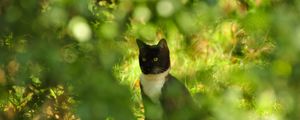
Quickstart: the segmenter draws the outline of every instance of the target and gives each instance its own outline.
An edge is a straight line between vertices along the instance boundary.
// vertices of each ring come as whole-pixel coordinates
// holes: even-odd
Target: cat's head
[[[166,40],[165,39],[161,39],[157,45],[150,45],[146,44],[142,41],[137,39],[136,41],[139,48],[139,62],[141,70],[143,73],[144,74],[158,74],[163,72],[169,69],[170,65],[169,51]]]

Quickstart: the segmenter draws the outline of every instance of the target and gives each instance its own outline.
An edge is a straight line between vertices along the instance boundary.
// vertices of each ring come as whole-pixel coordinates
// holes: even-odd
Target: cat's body
[[[137,40],[137,45],[138,43],[140,53],[139,58],[140,67],[142,71],[142,74],[140,79],[141,91],[145,112],[145,119],[148,120],[199,120],[200,118],[199,113],[198,115],[199,110],[192,98],[187,88],[178,80],[169,73],[170,68],[170,64],[169,51],[166,41],[163,39],[156,45],[151,46],[146,44],[139,40]]]

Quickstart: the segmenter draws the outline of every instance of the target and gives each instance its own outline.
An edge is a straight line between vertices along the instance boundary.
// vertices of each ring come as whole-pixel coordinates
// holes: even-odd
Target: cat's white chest
[[[153,102],[158,103],[159,103],[159,98],[161,94],[161,90],[166,80],[166,76],[168,75],[168,70],[164,72],[159,74],[152,74],[148,75],[142,74],[141,77],[141,83],[143,87],[142,87],[144,92]]]

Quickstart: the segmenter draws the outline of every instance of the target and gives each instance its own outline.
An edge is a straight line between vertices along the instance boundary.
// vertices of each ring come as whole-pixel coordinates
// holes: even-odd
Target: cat
[[[145,120],[201,120],[199,109],[194,101],[185,85],[169,73],[170,69],[170,59],[169,50],[166,39],[161,39],[157,45],[149,45],[138,39],[136,40],[139,50],[139,62],[140,68],[142,73],[140,77],[140,85],[142,100],[144,106],[144,110]]]

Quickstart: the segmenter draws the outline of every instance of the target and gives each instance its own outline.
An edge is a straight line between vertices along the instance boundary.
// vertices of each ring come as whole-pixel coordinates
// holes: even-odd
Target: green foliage
[[[77,1],[67,0],[46,0],[42,1],[34,0],[5,0],[0,2],[0,119],[93,119],[118,119],[122,120],[143,119],[143,107],[141,103],[140,92],[138,83],[140,72],[137,56],[138,52],[135,39],[139,38],[150,44],[155,44],[162,38],[166,38],[171,52],[171,73],[186,84],[198,105],[211,115],[211,119],[231,120],[240,119],[257,119],[270,120],[300,119],[299,94],[300,62],[297,58],[300,54],[300,32],[299,18],[300,2],[293,0],[199,0],[166,0],[160,1],[92,0],[88,1],[82,0]]]

